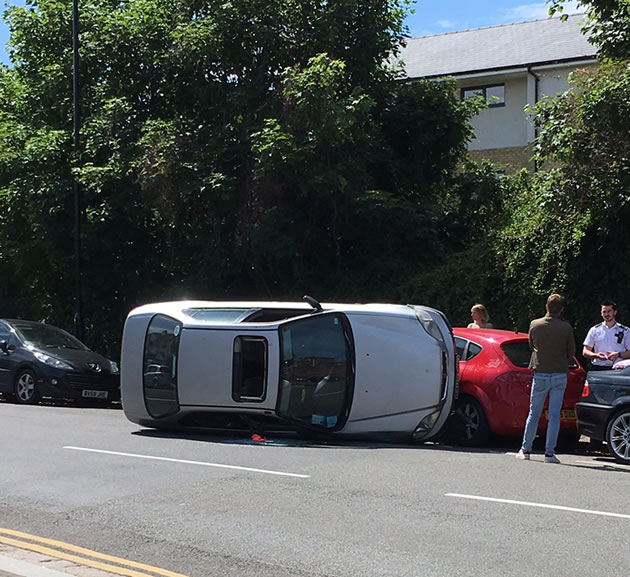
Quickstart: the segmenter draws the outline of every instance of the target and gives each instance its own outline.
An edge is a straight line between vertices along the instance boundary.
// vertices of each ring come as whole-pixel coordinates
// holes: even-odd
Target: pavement
[[[116,577],[132,575],[151,577],[151,572],[146,573],[131,569],[115,568],[116,573],[94,568],[86,565],[57,558],[2,545],[0,551],[0,577]]]
[[[0,555],[0,577],[68,577],[72,574],[44,567],[40,564]]]

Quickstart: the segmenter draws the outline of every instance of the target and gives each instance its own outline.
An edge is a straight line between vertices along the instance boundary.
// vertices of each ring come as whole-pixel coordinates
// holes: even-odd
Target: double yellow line
[[[127,577],[152,577],[156,576],[171,577],[187,577],[182,574],[140,563],[108,555],[63,542],[9,529],[0,528],[0,542],[10,546],[35,552],[52,557],[65,560],[100,570]]]

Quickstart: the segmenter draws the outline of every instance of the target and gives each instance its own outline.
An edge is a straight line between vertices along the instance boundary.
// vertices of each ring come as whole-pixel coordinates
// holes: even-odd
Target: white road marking
[[[64,446],[65,449],[105,454],[120,456],[162,461],[197,465],[259,473],[300,478],[310,478],[310,475],[283,472],[254,468],[205,462],[171,458],[154,456],[112,451],[70,446]]]
[[[630,465],[626,465],[618,463],[611,461],[596,461],[576,460],[575,463],[609,467],[613,468],[617,468],[620,470],[626,470],[626,471],[630,470]],[[506,452],[505,455],[515,456],[517,453],[510,452]]]
[[[446,493],[445,496],[467,499],[487,501],[533,507],[544,508],[574,512],[603,516],[607,516],[628,519],[630,519],[630,514],[624,514],[577,508],[540,503],[512,500],[471,495],[452,493]]]

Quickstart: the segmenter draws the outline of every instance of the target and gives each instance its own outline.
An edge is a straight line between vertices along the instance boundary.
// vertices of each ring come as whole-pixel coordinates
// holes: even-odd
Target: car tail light
[[[582,392],[582,397],[584,398],[589,396],[590,394],[590,390],[589,386],[588,381],[585,381],[584,386]]]
[[[502,374],[497,377],[496,381],[503,384],[513,384],[526,386],[532,384],[533,374],[527,372],[519,371],[511,371]]]

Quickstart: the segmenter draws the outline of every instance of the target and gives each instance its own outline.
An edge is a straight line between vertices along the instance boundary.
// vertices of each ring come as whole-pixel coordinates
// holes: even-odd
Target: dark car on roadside
[[[454,337],[459,360],[459,395],[448,431],[451,440],[459,444],[473,446],[484,445],[492,434],[502,436],[522,436],[528,414],[533,373],[528,367],[531,355],[527,332],[523,333],[494,329],[453,328]],[[586,374],[575,357],[569,367],[567,384],[560,415],[560,440],[564,445],[576,443],[579,437],[576,427],[575,405],[580,399]],[[547,401],[539,422],[538,432],[544,434],[547,425],[548,407]]]
[[[21,404],[34,404],[44,397],[60,399],[87,400],[107,403],[120,400],[120,378],[118,364],[93,351],[69,333],[52,325],[24,320],[0,319],[0,390],[4,397]]]
[[[576,404],[577,422],[578,431],[596,441],[606,441],[610,452],[617,462],[630,464],[630,366],[622,369],[614,369],[602,371],[592,371],[588,373],[581,401]]]

